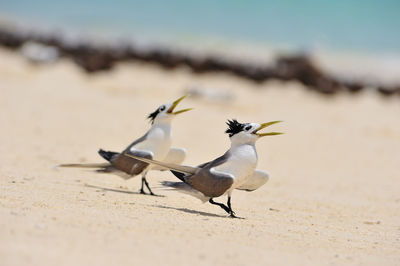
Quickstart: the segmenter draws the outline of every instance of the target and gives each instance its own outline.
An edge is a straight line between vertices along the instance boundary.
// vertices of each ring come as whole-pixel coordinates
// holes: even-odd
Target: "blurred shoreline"
[[[2,20],[0,24],[0,45],[9,49],[20,52],[29,60],[35,63],[49,63],[62,57],[70,59],[88,73],[111,70],[119,62],[133,61],[146,62],[156,64],[166,69],[173,69],[179,67],[186,67],[195,73],[205,73],[214,72],[227,73],[259,83],[270,80],[291,81],[297,81],[312,90],[325,94],[333,94],[343,91],[356,93],[364,89],[375,90],[384,95],[400,95],[400,58],[371,55],[337,54],[317,51],[295,51],[291,50],[279,51],[254,45],[247,44],[215,47],[211,45],[202,47],[188,44],[174,45],[170,43],[160,43],[120,37],[93,35],[70,31],[23,26]]]

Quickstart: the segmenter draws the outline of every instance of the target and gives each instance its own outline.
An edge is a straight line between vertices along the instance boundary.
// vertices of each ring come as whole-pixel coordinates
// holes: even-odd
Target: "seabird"
[[[182,162],[186,156],[186,150],[182,148],[175,148],[171,147],[172,137],[171,122],[176,115],[191,110],[192,108],[183,109],[178,111],[174,111],[175,107],[188,95],[186,95],[169,104],[165,104],[160,106],[152,113],[147,117],[150,119],[152,126],[143,136],[133,142],[120,153],[101,149],[98,151],[99,155],[109,162],[105,163],[93,164],[61,164],[60,167],[96,168],[96,172],[105,173],[113,173],[118,175],[125,179],[129,179],[137,175],[142,174],[142,181],[140,193],[145,194],[144,185],[147,187],[151,195],[155,195],[152,191],[146,179],[147,172],[151,169],[158,170],[167,170],[166,168],[151,166],[147,163],[130,157],[130,155],[162,161],[166,163],[173,163],[178,164]]]
[[[231,202],[232,193],[234,189],[249,191],[254,191],[260,187],[268,181],[270,175],[265,171],[256,169],[258,157],[256,151],[255,142],[262,137],[283,134],[279,132],[258,133],[260,130],[282,121],[274,121],[261,124],[255,123],[240,123],[234,119],[227,122],[228,128],[225,132],[229,134],[231,145],[230,149],[221,156],[212,161],[200,165],[196,167],[187,166],[171,163],[162,162],[147,158],[142,158],[138,155],[126,155],[138,160],[170,169],[173,174],[183,182],[174,182],[164,181],[162,184],[198,198],[204,202],[208,202],[219,206],[223,209],[232,217],[236,218],[235,213],[232,209]],[[216,202],[212,199],[224,195],[228,195],[227,205]]]

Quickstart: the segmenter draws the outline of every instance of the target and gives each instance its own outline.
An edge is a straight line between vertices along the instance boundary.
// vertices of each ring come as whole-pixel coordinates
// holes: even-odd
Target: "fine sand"
[[[264,84],[256,84],[224,74],[194,75],[184,68],[169,72],[149,64],[120,64],[114,71],[87,76],[71,63],[63,60],[52,65],[40,66],[31,65],[17,54],[0,49],[0,265],[262,265],[400,265],[400,97],[381,98],[375,93],[366,91],[358,95],[343,94],[327,97],[310,91],[296,83],[269,82]],[[247,122],[285,121],[270,128],[275,131],[284,131],[285,135],[262,138],[257,144],[259,159],[258,168],[270,171],[270,181],[256,192],[237,191],[233,195],[233,207],[237,215],[246,219],[231,219],[219,208],[186,195],[164,190],[158,183],[162,180],[176,180],[170,172],[149,172],[148,179],[156,192],[165,198],[139,195],[140,177],[125,181],[116,176],[97,174],[87,170],[54,168],[59,163],[84,162],[103,162],[96,152],[100,148],[119,151],[150,128],[145,117],[162,103],[173,101],[184,93],[186,87],[199,84],[217,93],[230,93],[234,99],[228,101],[192,98],[182,101],[181,108],[194,107],[193,111],[178,116],[173,123],[174,146],[187,148],[188,154],[185,164],[196,165],[221,155],[229,146],[228,136],[224,134],[226,118],[234,118]]]

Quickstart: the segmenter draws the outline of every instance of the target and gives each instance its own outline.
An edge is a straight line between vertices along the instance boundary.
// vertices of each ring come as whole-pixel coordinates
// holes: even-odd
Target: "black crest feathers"
[[[228,129],[224,132],[229,134],[229,137],[231,137],[236,134],[242,131],[243,131],[245,125],[241,123],[240,123],[235,119],[231,119],[233,120],[228,120],[228,122],[226,124],[228,125]]]
[[[154,120],[156,117],[160,112],[159,108],[158,107],[155,111],[150,114],[149,114],[147,118],[150,119],[152,125],[154,122]]]

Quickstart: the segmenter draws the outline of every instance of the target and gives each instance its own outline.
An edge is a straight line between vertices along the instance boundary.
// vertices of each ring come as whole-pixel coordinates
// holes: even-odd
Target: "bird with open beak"
[[[284,134],[279,132],[271,132],[261,133],[260,130],[282,121],[274,121],[262,124],[254,123],[240,123],[234,119],[227,122],[228,128],[226,131],[229,135],[231,143],[230,149],[221,156],[212,161],[200,165],[196,167],[184,166],[171,163],[167,163],[140,157],[127,155],[141,161],[168,168],[182,182],[171,182],[165,181],[162,185],[176,189],[182,192],[196,197],[205,202],[220,206],[223,209],[232,217],[236,217],[231,205],[231,198],[233,190],[237,189],[239,190],[252,191],[256,190],[268,181],[270,175],[265,171],[256,169],[258,158],[255,145],[256,141],[263,137]],[[224,195],[228,195],[227,205],[216,202],[212,199]]]
[[[175,111],[176,106],[187,96],[184,96],[171,103],[162,105],[147,117],[151,120],[152,126],[144,135],[133,142],[120,153],[116,152],[108,151],[101,149],[97,152],[108,162],[97,164],[61,164],[60,167],[97,168],[96,171],[102,173],[111,173],[116,174],[125,179],[129,179],[137,175],[142,174],[142,180],[140,192],[145,195],[144,186],[146,186],[150,194],[154,195],[146,179],[147,172],[151,169],[166,170],[162,168],[153,166],[128,156],[130,155],[172,163],[180,164],[186,156],[186,150],[182,148],[175,148],[171,147],[172,139],[172,135],[171,122],[176,115],[183,113],[192,109],[190,108]]]

